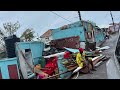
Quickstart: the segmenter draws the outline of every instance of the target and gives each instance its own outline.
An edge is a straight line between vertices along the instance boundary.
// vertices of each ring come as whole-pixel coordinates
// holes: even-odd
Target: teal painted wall
[[[98,34],[96,31],[95,36],[96,42],[98,43],[104,40],[104,35],[103,31],[98,31]]]
[[[21,50],[30,49],[31,49],[32,55],[33,61],[34,59],[34,64],[38,64],[41,56],[42,56],[42,53],[44,49],[44,43],[40,42],[20,42],[16,43],[18,44]],[[16,49],[17,51],[17,46]]]
[[[58,39],[69,37],[75,36],[79,36],[80,37],[80,41],[85,41],[84,30],[82,26],[81,27],[81,22],[77,21],[79,22],[71,23],[73,24],[68,24],[68,28],[63,30],[62,30],[59,28],[52,30],[52,34],[53,40]],[[84,22],[84,27],[85,27],[87,31],[91,31],[91,27],[90,29],[89,24],[92,24],[93,27],[95,31],[94,35],[95,33],[95,41],[98,43],[104,40],[104,33],[101,31],[98,33],[95,32],[97,31],[95,27],[97,25],[95,23],[87,21],[88,22]]]
[[[2,75],[2,79],[10,79],[8,69],[8,65],[14,65],[14,63],[17,67],[18,72],[18,76],[20,79],[18,67],[17,58],[5,58],[7,59],[0,60],[0,67]]]
[[[79,36],[80,37],[80,41],[85,41],[84,32],[83,27],[72,27],[74,28],[70,28],[63,30],[53,30],[52,35],[53,39],[59,39],[69,37],[75,36]]]

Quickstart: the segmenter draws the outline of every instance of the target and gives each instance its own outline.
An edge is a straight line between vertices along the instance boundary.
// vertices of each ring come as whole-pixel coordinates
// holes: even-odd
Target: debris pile
[[[76,56],[79,51],[79,49],[75,49],[68,47],[70,48],[66,47],[60,47],[62,48],[61,50],[59,45],[54,47],[55,43],[54,41],[54,46],[53,43],[52,44],[53,46],[51,46],[55,48],[52,48],[48,51],[46,51],[50,53],[46,56],[44,56],[45,54],[43,56],[44,60],[46,64],[44,66],[40,63],[37,65],[36,65],[34,69],[35,69],[35,74],[36,72],[37,79],[58,79],[73,78],[72,76],[72,75],[76,74],[76,76],[74,78],[77,78],[79,74],[79,72],[88,73],[91,68],[92,70],[92,68],[91,64],[87,61],[87,58],[86,60],[88,65],[88,67],[82,67],[84,68],[79,67],[76,61]],[[95,47],[97,48],[93,51],[86,51],[85,49],[86,55],[86,57],[91,59],[94,66],[94,67],[98,67],[102,62],[108,59],[109,59],[109,58],[102,54],[102,51],[111,48],[108,46],[106,46],[101,48],[99,47]],[[66,45],[70,46],[69,44]],[[58,41],[57,43],[59,43]],[[54,50],[51,50],[52,49]],[[41,67],[42,66],[44,67]]]

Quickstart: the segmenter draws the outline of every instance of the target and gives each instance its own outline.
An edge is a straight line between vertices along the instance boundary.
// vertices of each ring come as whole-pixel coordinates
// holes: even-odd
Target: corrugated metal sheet
[[[53,45],[54,45],[54,47],[62,49],[64,47],[76,49],[80,47],[80,40],[79,36],[75,36],[71,37],[61,39],[53,40],[52,40],[50,44]]]

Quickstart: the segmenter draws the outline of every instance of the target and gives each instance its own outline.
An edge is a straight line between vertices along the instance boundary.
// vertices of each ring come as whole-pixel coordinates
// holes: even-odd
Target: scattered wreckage
[[[66,48],[64,46],[65,51],[64,52],[52,54],[53,55],[44,56],[44,58],[50,58],[58,60],[58,62],[56,64],[59,66],[55,68],[57,69],[56,70],[54,74],[49,76],[48,74],[44,79],[54,79],[52,78],[56,79],[54,78],[61,79],[68,79],[68,78],[70,79],[75,78],[73,79],[77,78],[79,76],[79,72],[85,73],[89,73],[87,72],[89,71],[87,67],[83,68],[79,67],[78,66],[75,59],[76,55],[76,53],[80,52],[79,51],[78,49]],[[97,50],[92,52],[87,52],[87,56],[89,57],[93,57],[92,60],[95,67],[99,66],[102,62],[108,59],[110,59],[104,55],[101,54],[101,50],[108,49],[108,48],[103,47],[101,48],[100,49],[100,50],[95,49]],[[46,71],[41,72],[42,71],[41,69],[40,73],[38,72],[36,73],[42,74],[43,74],[45,73],[42,73]],[[47,72],[44,74],[46,75]],[[92,67],[90,66],[89,66],[90,68]],[[66,57],[67,55],[67,59]],[[73,76],[74,74],[74,77]]]
[[[12,58],[6,58],[6,60],[0,60],[1,71],[0,76],[3,79],[77,79],[80,73],[78,72],[88,73],[88,71],[89,71],[87,67],[82,68],[78,67],[77,63],[76,62],[76,54],[80,51],[75,47],[79,47],[76,45],[77,46],[72,45],[72,47],[66,47],[71,45],[67,44],[61,47],[60,45],[59,48],[58,49],[56,45],[55,49],[53,44],[50,50],[46,51],[43,54],[44,48],[44,43],[42,42],[38,42],[38,41],[36,42],[17,42],[15,45],[15,49],[16,57]],[[102,54],[102,50],[108,49],[111,48],[107,46],[101,48],[97,47],[94,51],[86,51],[86,53],[87,57],[91,57],[93,62],[94,66],[99,66],[100,63],[108,59],[105,55]],[[11,65],[13,65],[11,68],[15,70],[15,72],[12,72],[11,69],[7,68],[7,67]],[[78,45],[79,44],[77,40],[80,38],[76,37],[75,36]],[[5,68],[3,67],[6,67],[6,72],[3,72]],[[73,41],[72,39],[68,38],[69,39],[72,41],[70,43],[74,42]],[[89,67],[91,68],[90,64]],[[6,63],[3,62],[7,61],[6,62]],[[61,44],[57,44],[59,45]],[[4,63],[1,63],[2,62]],[[6,65],[3,65],[4,64]]]

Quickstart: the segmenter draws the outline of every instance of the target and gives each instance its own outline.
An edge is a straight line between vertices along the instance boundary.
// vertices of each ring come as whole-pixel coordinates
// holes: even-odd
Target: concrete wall
[[[61,28],[56,29],[52,30],[52,35],[53,39],[58,39],[74,36],[79,36],[80,37],[80,41],[85,41],[84,31],[83,27],[82,27],[80,22],[76,22],[72,24],[69,24],[67,29],[61,30]],[[83,24],[87,31],[91,31],[94,30],[95,31],[94,35],[95,33],[95,40],[96,42],[100,42],[104,40],[104,35],[102,31],[98,32],[100,33],[96,32],[100,30],[97,30],[96,31],[95,24],[94,23],[88,22],[84,22]]]
[[[42,55],[42,53],[44,49],[44,44],[41,42],[21,42],[17,43],[21,50],[30,49],[31,49],[32,54],[32,58],[34,61],[33,60],[34,64],[37,64],[38,63],[40,59],[39,59]],[[17,46],[16,49],[18,49]]]
[[[14,65],[14,63],[17,67],[18,75],[18,77],[20,77],[19,74],[17,62],[17,58],[5,58],[7,59],[0,60],[0,67],[2,75],[2,79],[10,79],[9,75],[8,66],[9,65]]]
[[[100,31],[96,30],[95,33],[95,39],[97,43],[98,43],[104,40],[104,35],[103,31]]]
[[[80,41],[85,41],[84,32],[83,27],[72,27],[74,28],[70,28],[63,30],[58,30],[54,31],[54,29],[52,35],[54,40],[57,39],[66,38],[66,37],[79,36],[80,37]]]

